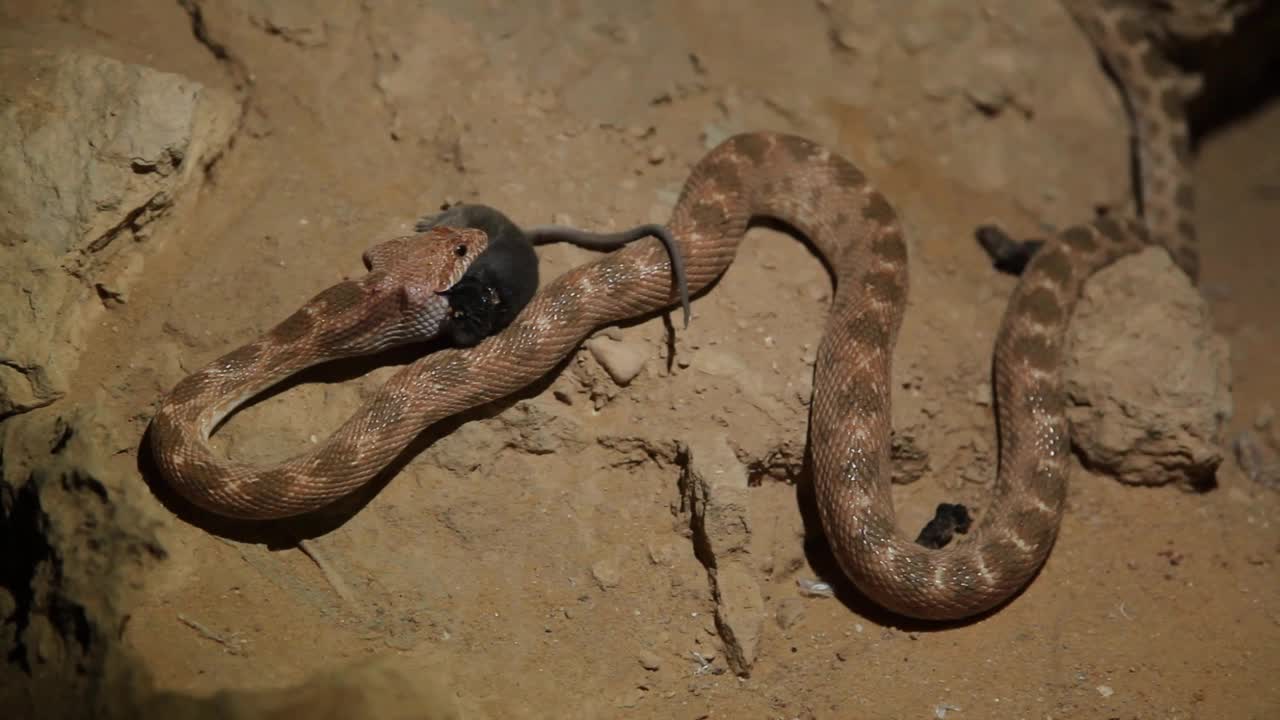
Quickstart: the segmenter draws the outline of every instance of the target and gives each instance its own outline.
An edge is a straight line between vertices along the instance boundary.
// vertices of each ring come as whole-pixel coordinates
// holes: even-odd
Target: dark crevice
[[[157,217],[172,204],[170,197],[164,191],[155,194],[146,202],[131,210],[121,221],[104,232],[96,239],[90,243],[87,249],[89,253],[95,253],[104,249],[109,245],[125,230],[136,233],[146,224]]]
[[[705,518],[697,506],[706,499],[698,497],[697,483],[692,476],[690,448],[682,443],[678,446],[675,462],[682,470],[677,482],[682,504],[680,511],[688,514],[691,542],[695,557],[708,571],[714,572],[717,566],[715,556],[711,549],[705,526]]]
[[[77,468],[63,474],[62,479],[62,484],[65,489],[78,493],[86,491],[91,493],[104,504],[109,501],[107,488],[98,478]]]
[[[1193,145],[1198,146],[1208,137],[1252,115],[1271,103],[1280,100],[1280,46],[1274,41],[1280,34],[1280,3],[1263,2],[1252,12],[1241,17],[1231,35],[1203,45],[1182,50],[1175,59],[1181,64],[1200,72],[1203,78],[1203,88],[1188,104],[1188,117]]]
[[[0,586],[13,596],[15,608],[13,614],[3,622],[13,625],[14,642],[6,657],[7,662],[16,665],[29,675],[32,671],[30,654],[25,637],[36,602],[35,578],[47,563],[51,569],[49,581],[55,584],[60,581],[61,563],[45,535],[47,518],[41,507],[34,479],[30,479],[16,491],[7,484],[0,483],[0,536],[6,549],[0,556]],[[64,610],[62,618],[73,616]]]
[[[249,90],[253,84],[252,76],[244,62],[237,56],[230,52],[224,44],[213,38],[205,21],[200,3],[195,0],[178,0],[178,5],[189,15],[193,35],[215,58],[227,65],[236,82],[236,89],[241,92],[247,109],[249,97]]]
[[[230,53],[223,44],[212,38],[203,17],[202,10],[196,0],[178,0],[178,4],[182,7],[191,19],[193,35],[219,60],[229,62],[234,62]]]
[[[225,148],[204,159],[202,168],[206,176],[213,182],[213,172],[216,165],[235,144],[246,124],[246,120],[254,108],[253,77],[246,64],[224,44],[213,37],[205,20],[200,3],[196,0],[178,0],[178,4],[190,18],[192,34],[216,59],[225,64],[233,78],[235,89],[239,95],[240,111]]]

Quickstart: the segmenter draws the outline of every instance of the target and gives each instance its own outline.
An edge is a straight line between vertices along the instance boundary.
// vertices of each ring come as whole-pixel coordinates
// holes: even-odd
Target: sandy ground
[[[1076,466],[1060,540],[1043,571],[1020,597],[988,618],[938,629],[883,615],[844,587],[837,599],[803,597],[796,580],[836,575],[821,537],[807,536],[793,476],[806,433],[808,377],[830,287],[822,267],[801,242],[758,228],[720,283],[695,303],[692,325],[675,329],[673,355],[663,318],[648,318],[609,333],[648,362],[632,383],[618,388],[584,349],[542,386],[434,433],[376,492],[335,521],[237,527],[159,510],[168,557],[147,578],[121,636],[164,688],[191,692],[283,686],[362,657],[390,653],[410,671],[439,678],[473,717],[1065,718],[1266,718],[1280,706],[1280,540],[1277,493],[1250,481],[1229,457],[1210,493],[1124,486]],[[191,213],[153,233],[143,274],[97,329],[74,386],[129,430],[113,462],[155,483],[138,443],[159,397],[187,372],[264,331],[321,288],[361,272],[360,253],[450,199],[490,202],[524,223],[560,221],[601,229],[664,219],[689,166],[719,137],[749,127],[800,132],[830,144],[862,167],[896,204],[910,234],[912,296],[895,366],[895,420],[914,425],[930,460],[922,481],[896,487],[902,527],[917,530],[941,499],[982,507],[994,461],[994,426],[984,392],[995,328],[1013,279],[995,274],[971,236],[975,225],[995,219],[1022,233],[1088,216],[1092,206],[1124,194],[1125,128],[1117,97],[1076,30],[1053,2],[919,3],[429,2],[370,0],[358,5],[235,3],[203,8],[209,32],[233,57],[222,63],[191,36],[189,18],[177,4],[123,2],[111,10],[70,9],[49,25],[117,55],[228,88],[247,72],[249,114]],[[1257,150],[1280,142],[1280,109],[1270,108],[1216,135],[1201,151],[1198,169],[1206,296],[1231,347],[1235,411],[1228,438],[1280,403],[1276,325],[1280,163]],[[705,568],[695,554],[681,494],[677,443],[712,432],[726,436],[752,470],[750,543],[765,619],[750,677],[727,672]],[[282,459],[335,428],[407,355],[312,374],[234,416],[215,437],[231,458]],[[592,257],[589,251],[559,246],[542,249],[544,279]]]

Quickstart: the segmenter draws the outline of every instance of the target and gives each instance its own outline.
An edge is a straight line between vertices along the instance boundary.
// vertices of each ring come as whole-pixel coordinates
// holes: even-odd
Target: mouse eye
[[[467,253],[468,249],[466,244],[459,244],[454,248],[454,252],[456,256],[460,257],[464,257]]]

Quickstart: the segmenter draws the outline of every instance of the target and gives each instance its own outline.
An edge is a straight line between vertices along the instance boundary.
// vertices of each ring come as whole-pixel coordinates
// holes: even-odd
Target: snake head
[[[409,316],[416,312],[423,330],[436,327],[435,332],[446,332],[457,346],[471,346],[504,329],[532,297],[538,286],[538,259],[525,232],[498,210],[485,205],[458,205],[440,214],[425,218],[416,225],[422,234],[389,241],[368,250],[363,258],[372,276],[382,272],[387,277],[379,282],[381,292],[398,289],[402,314]],[[412,268],[412,277],[405,277],[404,267]],[[415,329],[415,337],[424,333]]]
[[[414,235],[395,238],[372,247],[362,255],[369,274],[359,281],[348,281],[326,291],[311,302],[307,310],[310,317],[326,319],[313,325],[324,333],[316,341],[332,355],[370,353],[395,345],[433,339],[449,325],[449,302],[441,293],[455,286],[489,246],[488,234],[478,229],[440,227]]]
[[[436,227],[419,234],[399,237],[379,244],[365,251],[362,258],[367,269],[372,273],[384,273],[395,284],[417,287],[438,293],[455,285],[489,246],[489,235],[480,230],[470,228]]]

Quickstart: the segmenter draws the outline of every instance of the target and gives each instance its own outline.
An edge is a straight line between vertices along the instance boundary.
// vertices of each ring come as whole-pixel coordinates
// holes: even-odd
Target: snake
[[[1230,0],[1173,0],[1164,11],[1146,0],[1064,0],[1064,8],[1076,22],[1115,81],[1130,120],[1134,169],[1132,207],[1125,209],[1139,217],[1149,233],[1161,243],[1194,280],[1200,275],[1194,214],[1190,129],[1185,106],[1201,88],[1201,78],[1181,71],[1169,58],[1167,25],[1178,19],[1207,30],[1221,24],[1215,33],[1228,34],[1246,3]]]
[[[550,373],[593,332],[608,325],[669,309],[683,294],[703,291],[729,268],[751,223],[763,218],[779,221],[807,238],[831,274],[835,287],[815,362],[809,426],[813,489],[823,530],[841,570],[864,595],[894,613],[925,620],[955,620],[984,612],[1012,598],[1037,572],[1054,544],[1064,510],[1069,444],[1061,371],[1065,331],[1084,282],[1093,272],[1153,242],[1140,221],[1103,217],[1065,229],[1043,242],[1019,275],[999,327],[992,361],[999,460],[989,502],[971,533],[944,548],[924,547],[898,531],[890,483],[891,361],[908,296],[908,247],[898,212],[852,162],[818,142],[796,135],[759,131],[732,135],[693,164],[665,228],[682,263],[684,284],[673,274],[672,255],[657,236],[640,238],[548,281],[501,329],[466,347],[446,347],[424,355],[397,371],[331,435],[307,452],[262,468],[217,457],[207,442],[214,427],[239,404],[299,370],[337,357],[372,352],[410,339],[448,332],[452,307],[447,294],[495,243],[484,230],[442,224],[376,246],[365,253],[368,275],[329,287],[267,333],[184,378],[166,395],[152,421],[152,452],[160,471],[177,493],[198,507],[229,517],[263,520],[314,512],[369,482],[429,426],[445,418],[511,394]]]

